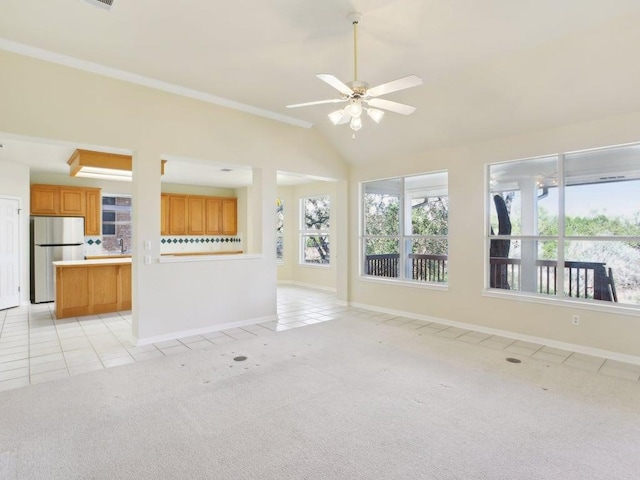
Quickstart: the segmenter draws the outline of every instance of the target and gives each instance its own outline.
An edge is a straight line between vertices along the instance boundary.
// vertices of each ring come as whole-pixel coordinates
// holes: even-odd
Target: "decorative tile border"
[[[194,243],[239,243],[242,241],[240,238],[232,237],[210,237],[180,238],[182,237],[174,238],[167,238],[163,237],[160,242],[167,245],[171,244]]]

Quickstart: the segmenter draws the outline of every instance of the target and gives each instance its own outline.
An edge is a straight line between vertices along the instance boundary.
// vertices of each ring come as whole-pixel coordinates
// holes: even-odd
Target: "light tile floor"
[[[0,311],[0,391],[122,365],[232,342],[242,339],[275,334],[281,331],[345,317],[390,325],[409,330],[421,335],[427,334],[505,351],[509,356],[526,357],[635,381],[640,381],[640,366],[568,351],[537,344],[416,319],[338,305],[334,293],[287,285],[278,287],[278,320],[178,339],[140,347],[133,345],[130,338],[131,318],[128,312],[55,320],[53,304],[32,305]]]

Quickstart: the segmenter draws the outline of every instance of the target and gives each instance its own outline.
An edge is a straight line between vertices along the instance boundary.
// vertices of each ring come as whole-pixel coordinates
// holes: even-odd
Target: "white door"
[[[19,214],[19,201],[15,199],[4,198],[0,197],[0,310],[18,306],[20,302],[20,262],[19,233],[20,229]]]

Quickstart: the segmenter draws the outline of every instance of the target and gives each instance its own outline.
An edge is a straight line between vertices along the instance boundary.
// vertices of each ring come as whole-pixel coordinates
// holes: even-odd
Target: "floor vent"
[[[507,360],[505,361],[512,363],[521,363],[521,360],[516,358],[512,358],[510,357],[505,359]]]
[[[106,10],[110,10],[112,7],[114,0],[83,0],[87,3],[94,6],[105,9]]]

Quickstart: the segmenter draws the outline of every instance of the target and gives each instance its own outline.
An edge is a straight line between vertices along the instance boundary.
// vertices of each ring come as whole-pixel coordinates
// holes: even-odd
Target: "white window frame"
[[[565,268],[557,268],[556,275],[556,282],[557,286],[555,293],[542,293],[534,292],[527,290],[508,290],[490,286],[491,269],[489,251],[492,239],[516,240],[538,242],[552,241],[557,242],[557,252],[556,259],[557,265],[565,265],[565,254],[565,244],[573,241],[588,242],[616,242],[629,241],[640,242],[640,237],[631,237],[610,235],[582,236],[565,235],[565,183],[566,179],[565,168],[565,159],[567,155],[584,153],[592,151],[604,151],[621,147],[639,145],[639,144],[628,144],[603,147],[594,149],[574,151],[487,164],[485,171],[485,237],[486,241],[485,274],[485,283],[484,290],[486,295],[501,297],[518,297],[525,301],[556,304],[559,302],[594,310],[607,311],[615,310],[625,314],[640,311],[640,305],[612,302],[581,297],[565,296],[563,285],[565,285]],[[499,235],[495,233],[491,236],[491,204],[492,192],[490,175],[492,166],[511,163],[532,161],[557,156],[558,218],[558,234],[553,236],[545,235]]]
[[[284,248],[284,236],[285,224],[284,220],[285,216],[284,201],[278,197],[276,208],[276,224],[279,221],[277,215],[280,208],[282,212],[282,228],[279,232],[276,228],[276,264],[280,265],[284,264],[285,255]],[[279,244],[283,246],[281,252],[282,256],[278,258],[278,253],[277,249]]]
[[[448,198],[448,170],[427,172],[402,176],[371,180],[360,183],[359,188],[360,207],[359,238],[360,253],[359,251],[360,264],[359,275],[362,280],[381,282],[405,283],[414,286],[426,286],[432,288],[448,288],[448,254],[445,263],[445,272],[444,281],[414,280],[411,273],[412,265],[407,262],[408,252],[412,252],[412,243],[414,239],[441,240],[448,242],[448,235],[426,235],[406,233],[406,224],[411,225],[411,197],[406,195],[407,190],[405,184],[407,179],[424,176],[443,174],[447,175],[446,195],[439,195]],[[367,235],[365,208],[365,185],[386,180],[393,181],[400,180],[398,234],[382,236],[378,235]],[[391,277],[372,275],[367,274],[365,270],[367,245],[367,240],[375,239],[398,239],[398,277]]]
[[[325,262],[318,262],[310,261],[305,258],[306,240],[310,237],[326,237],[330,249],[331,242],[330,228],[316,229],[310,229],[306,228],[305,215],[307,201],[313,199],[326,199],[329,206],[329,215],[331,218],[331,196],[327,194],[325,195],[320,194],[301,197],[299,203],[299,265],[324,268],[329,268],[331,263],[330,256],[327,258]],[[329,217],[329,222],[332,220]]]

